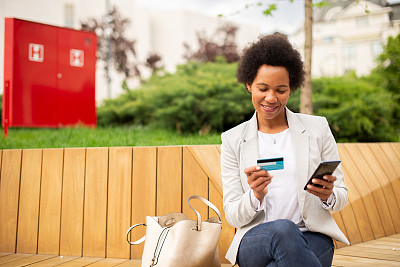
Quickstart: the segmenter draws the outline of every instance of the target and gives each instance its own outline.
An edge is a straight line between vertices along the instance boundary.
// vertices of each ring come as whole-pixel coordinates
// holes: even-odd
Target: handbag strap
[[[204,203],[212,209],[218,216],[219,221],[222,222],[221,217],[221,215],[217,207],[209,201],[206,199],[200,196],[196,195],[193,195],[188,198],[188,203],[191,209],[192,209],[195,211],[197,218],[197,222],[196,229],[197,231],[201,231],[201,216],[199,212],[193,208],[190,204],[190,200],[195,199],[201,200]]]
[[[132,245],[137,245],[143,242],[144,240],[145,242],[145,236],[144,236],[138,240],[133,242],[130,242],[129,239],[129,235],[130,231],[136,227],[141,226],[146,226],[146,224],[142,223],[140,224],[136,224],[130,227],[127,232],[127,242]]]

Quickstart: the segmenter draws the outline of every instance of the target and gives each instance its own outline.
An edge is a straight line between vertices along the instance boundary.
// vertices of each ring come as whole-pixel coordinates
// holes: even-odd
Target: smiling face
[[[286,68],[282,66],[278,66],[262,65],[258,70],[257,74],[252,84],[247,84],[247,89],[251,92],[253,105],[258,115],[258,120],[259,130],[266,126],[270,129],[275,125],[281,125],[282,123],[286,123],[286,118],[284,109],[288,101],[290,93],[289,74]]]

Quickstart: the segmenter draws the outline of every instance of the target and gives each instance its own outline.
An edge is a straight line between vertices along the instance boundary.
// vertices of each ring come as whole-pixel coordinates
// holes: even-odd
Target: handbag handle
[[[209,201],[206,199],[200,196],[196,195],[193,195],[188,198],[188,203],[191,209],[192,209],[195,211],[197,218],[197,222],[196,229],[197,231],[201,231],[201,216],[199,212],[193,208],[190,204],[190,200],[195,199],[201,200],[204,203],[212,209],[218,216],[219,221],[222,222],[221,217],[221,215],[217,207]]]
[[[127,242],[132,245],[137,245],[143,242],[144,240],[145,242],[145,236],[144,236],[138,240],[133,242],[130,242],[129,239],[129,235],[130,231],[136,227],[141,226],[146,226],[146,224],[142,223],[140,224],[136,224],[130,227],[127,232]]]

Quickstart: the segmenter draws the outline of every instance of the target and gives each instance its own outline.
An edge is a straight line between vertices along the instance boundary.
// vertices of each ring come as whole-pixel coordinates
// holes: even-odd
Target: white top
[[[277,134],[269,134],[258,131],[259,158],[263,159],[283,157],[284,161],[284,169],[270,171],[271,175],[273,175],[272,181],[268,186],[268,192],[261,203],[254,195],[253,190],[250,191],[253,208],[258,211],[264,209],[266,215],[264,221],[265,222],[273,221],[279,219],[287,219],[292,221],[297,224],[301,231],[308,231],[307,227],[305,227],[300,211],[297,194],[296,169],[296,165],[289,128]],[[322,207],[327,208],[333,204],[332,194],[326,203],[321,201]]]
[[[257,204],[257,207],[264,206],[265,213],[266,215],[264,221],[265,222],[273,221],[279,219],[288,219],[297,224],[301,222],[302,218],[300,212],[297,195],[296,174],[296,170],[295,161],[289,129],[288,129],[276,134],[269,134],[258,131],[259,158],[265,159],[272,158],[283,157],[284,169],[270,171],[270,174],[273,175],[272,181],[268,186],[268,192],[261,204],[253,195],[253,198],[258,202],[252,204]]]

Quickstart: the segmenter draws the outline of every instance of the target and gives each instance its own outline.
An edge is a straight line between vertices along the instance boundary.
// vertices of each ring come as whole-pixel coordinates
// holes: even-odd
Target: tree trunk
[[[300,109],[301,113],[309,114],[313,114],[312,103],[312,86],[311,71],[312,49],[312,35],[313,13],[312,0],[305,0],[305,38],[304,57],[305,81],[304,86],[301,90]]]

